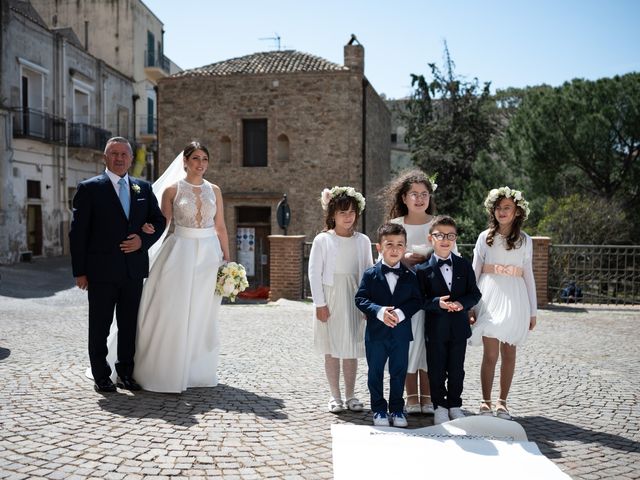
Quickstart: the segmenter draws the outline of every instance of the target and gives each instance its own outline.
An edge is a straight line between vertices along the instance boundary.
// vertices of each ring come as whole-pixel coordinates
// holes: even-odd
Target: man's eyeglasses
[[[448,233],[446,234],[438,232],[431,233],[431,235],[437,240],[441,241],[445,239],[445,238],[450,241],[454,241],[456,240],[458,235],[455,233]]]
[[[419,192],[409,192],[407,195],[414,201],[418,199],[425,200],[430,197],[428,192],[417,193]]]

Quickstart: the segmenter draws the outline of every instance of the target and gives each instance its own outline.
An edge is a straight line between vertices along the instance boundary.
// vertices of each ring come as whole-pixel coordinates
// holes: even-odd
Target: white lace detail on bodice
[[[177,191],[176,196],[173,202],[173,213],[175,225],[184,227],[195,228],[207,228],[214,227],[214,222],[216,211],[216,198],[212,187],[210,183],[206,181],[201,185],[197,186],[188,183],[184,180],[179,180],[177,186]]]

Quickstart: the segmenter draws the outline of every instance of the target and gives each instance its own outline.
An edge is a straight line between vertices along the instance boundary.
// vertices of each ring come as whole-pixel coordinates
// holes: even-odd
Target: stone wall
[[[231,239],[234,231],[235,207],[254,205],[257,198],[272,209],[272,232],[280,232],[275,217],[275,206],[286,192],[293,217],[287,233],[312,238],[323,226],[323,214],[319,200],[321,189],[338,185],[349,185],[362,190],[362,75],[347,71],[339,72],[302,73],[168,78],[159,81],[159,112],[160,172],[164,170],[189,140],[198,139],[209,147],[211,161],[206,177],[221,187],[225,201],[225,214]],[[268,123],[268,165],[264,167],[242,167],[242,120],[264,118]],[[387,138],[389,129],[386,109],[372,100],[371,110],[386,116],[380,120],[371,122],[371,136],[384,129],[382,137]],[[278,159],[277,140],[285,134],[289,142],[289,159]],[[371,154],[373,165],[379,165],[384,154],[388,165],[388,152],[381,153],[389,144],[377,146]],[[230,145],[230,156],[226,160],[221,152]],[[380,176],[374,176],[373,185],[377,186]]]

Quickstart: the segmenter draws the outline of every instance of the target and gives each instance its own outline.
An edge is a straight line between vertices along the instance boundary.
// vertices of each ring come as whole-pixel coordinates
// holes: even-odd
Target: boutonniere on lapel
[[[131,189],[133,190],[135,194],[139,194],[141,190],[140,186],[138,184],[132,183],[131,185]]]

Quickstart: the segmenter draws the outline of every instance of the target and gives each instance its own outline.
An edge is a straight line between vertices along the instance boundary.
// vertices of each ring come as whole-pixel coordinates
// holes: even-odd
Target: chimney
[[[344,47],[344,65],[354,72],[364,73],[364,48],[357,39],[355,35],[351,33],[351,37],[348,43]]]

